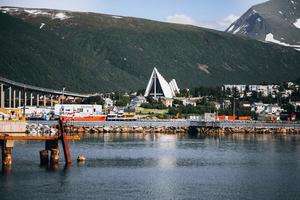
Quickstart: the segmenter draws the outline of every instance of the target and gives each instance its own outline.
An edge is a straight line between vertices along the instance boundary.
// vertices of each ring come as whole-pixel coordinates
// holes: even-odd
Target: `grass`
[[[139,114],[145,115],[150,114],[159,115],[163,115],[168,113],[168,109],[148,109],[139,107],[137,108],[136,109],[136,113]]]

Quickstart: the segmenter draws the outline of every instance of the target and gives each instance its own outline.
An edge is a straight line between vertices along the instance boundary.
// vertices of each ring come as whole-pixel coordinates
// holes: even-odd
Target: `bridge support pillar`
[[[53,96],[51,94],[51,107],[55,106],[53,104]]]
[[[26,108],[27,104],[27,93],[28,92],[24,91],[24,105]]]
[[[39,96],[39,94],[37,94],[37,101],[36,105],[38,108],[39,104],[39,99],[40,101]]]
[[[34,98],[32,93],[30,93],[30,106],[33,106],[33,100]]]
[[[16,90],[13,90],[13,108],[16,108]]]
[[[46,95],[43,95],[43,102],[45,108],[47,104],[47,102]]]
[[[18,107],[21,107],[21,91],[19,91],[18,98]]]
[[[1,103],[1,108],[4,108],[5,106],[5,98],[4,85],[2,84],[0,85],[1,89],[0,93],[1,97],[1,100],[0,105]]]
[[[11,108],[12,106],[11,102],[12,104],[12,89],[10,86],[8,90],[9,90],[9,98],[8,107]]]

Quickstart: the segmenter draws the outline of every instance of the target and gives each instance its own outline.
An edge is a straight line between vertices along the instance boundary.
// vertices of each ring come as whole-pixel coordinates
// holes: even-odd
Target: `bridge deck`
[[[74,92],[66,91],[62,92],[62,91],[46,88],[39,87],[31,85],[18,82],[7,79],[3,77],[0,77],[0,83],[3,83],[7,85],[16,87],[24,89],[23,88],[30,90],[35,91],[52,94],[57,95],[63,95],[77,97],[86,98],[90,96],[89,94],[82,94]]]

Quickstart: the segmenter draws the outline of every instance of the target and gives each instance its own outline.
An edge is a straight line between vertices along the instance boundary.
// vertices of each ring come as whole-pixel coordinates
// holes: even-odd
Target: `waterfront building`
[[[158,72],[157,68],[154,68],[148,83],[147,86],[144,96],[146,97],[151,96],[155,98],[161,98],[159,97],[170,98],[174,98],[180,91],[178,87],[175,79],[173,79],[168,83],[162,75]]]
[[[161,101],[166,107],[172,107],[173,101],[173,99],[171,98],[162,98]]]
[[[108,98],[104,98],[104,107],[105,109],[110,108],[114,106],[114,101],[112,99]]]
[[[140,107],[141,105],[142,104],[147,102],[146,98],[143,96],[137,96],[131,100],[130,103],[129,107],[135,109],[136,107]]]

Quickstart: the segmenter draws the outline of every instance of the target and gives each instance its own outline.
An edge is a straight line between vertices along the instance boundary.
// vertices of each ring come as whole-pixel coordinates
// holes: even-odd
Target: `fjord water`
[[[105,135],[86,137],[82,141],[71,143],[71,152],[75,161],[78,154],[84,154],[88,160],[83,164],[73,163],[72,167],[64,169],[63,158],[58,169],[49,169],[39,166],[39,159],[38,152],[45,145],[41,142],[29,142],[16,144],[14,150],[14,161],[11,173],[1,173],[0,178],[0,200],[15,199],[300,199],[300,136],[242,135],[225,136],[220,138],[208,137],[204,138],[175,135],[141,135],[123,134]]]

